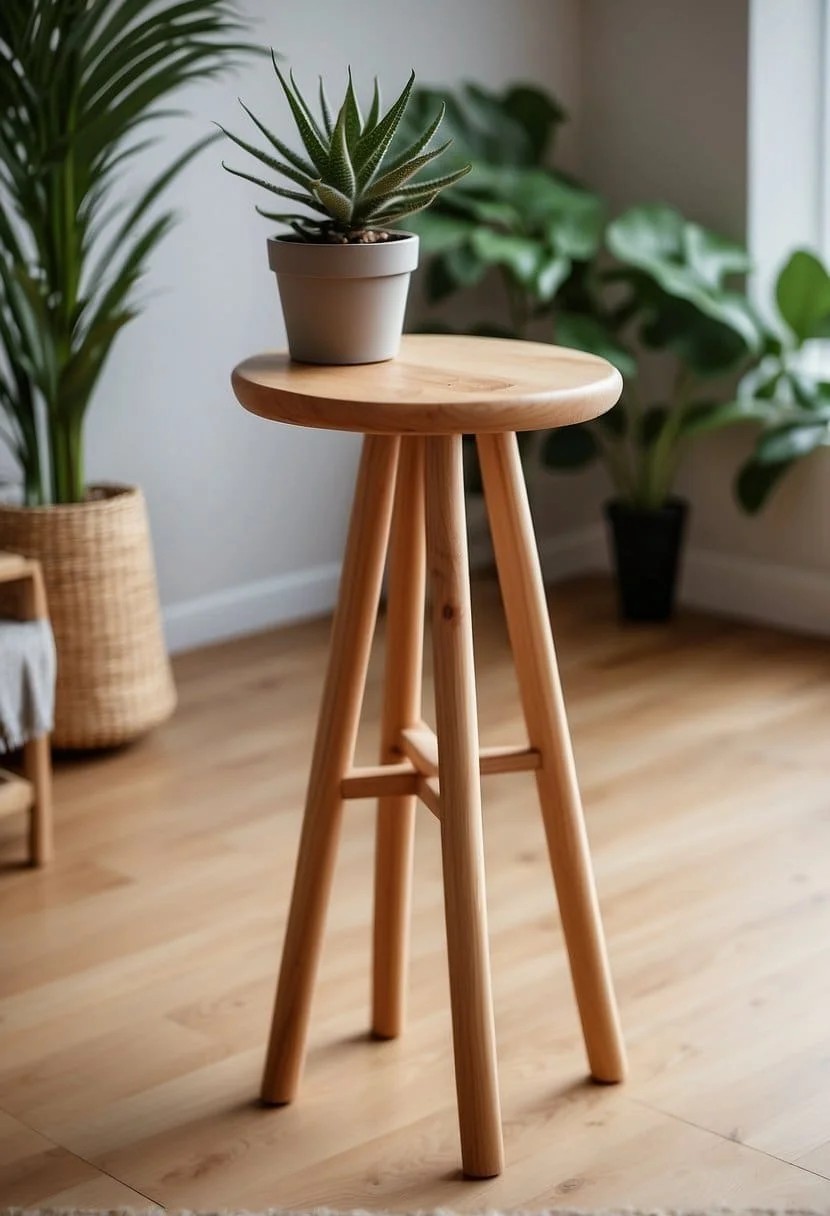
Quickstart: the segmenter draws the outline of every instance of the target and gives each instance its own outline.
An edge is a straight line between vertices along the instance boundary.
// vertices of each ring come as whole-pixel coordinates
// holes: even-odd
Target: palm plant
[[[151,254],[174,223],[173,212],[155,210],[157,198],[213,136],[194,143],[132,198],[118,199],[118,181],[153,140],[142,135],[151,120],[177,112],[159,106],[187,82],[212,76],[254,48],[243,40],[244,28],[230,0],[4,0],[0,7],[0,406],[5,440],[21,466],[26,504],[78,502],[84,498],[83,423],[91,397],[116,336],[140,309],[135,290]]]
[[[363,117],[350,73],[342,106],[333,115],[321,78],[319,86],[319,117],[315,114],[297,87],[292,72],[287,80],[272,54],[273,66],[297,127],[305,154],[298,154],[275,135],[241,102],[246,113],[282,160],[221,128],[228,138],[272,171],[301,189],[280,185],[223,164],[228,171],[292,202],[304,205],[312,213],[256,210],[264,217],[289,225],[300,240],[320,242],[370,242],[400,220],[429,206],[443,189],[459,181],[472,168],[468,163],[442,176],[414,181],[419,173],[448,149],[450,140],[433,149],[428,148],[444,117],[445,107],[443,103],[400,152],[387,162],[386,158],[404,116],[414,84],[414,71],[392,106],[383,113],[377,78],[368,115]]]

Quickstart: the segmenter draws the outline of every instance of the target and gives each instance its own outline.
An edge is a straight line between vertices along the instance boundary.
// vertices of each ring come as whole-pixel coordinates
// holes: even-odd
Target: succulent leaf
[[[412,197],[428,191],[437,192],[454,184],[469,173],[473,166],[467,165],[455,171],[440,177],[412,184],[395,191],[395,194],[403,198]]]
[[[319,100],[324,129],[327,135],[330,139],[333,131],[333,121],[330,108],[328,101],[322,76],[319,76]]]
[[[348,69],[348,85],[344,105],[346,117],[345,125],[346,139],[349,147],[355,147],[363,129],[363,121],[353,84],[351,68]]]
[[[349,151],[348,131],[349,117],[348,97],[340,109],[333,132],[326,179],[333,187],[348,198],[352,205],[355,196],[356,178]]]
[[[391,169],[381,177],[376,179],[370,188],[363,194],[366,200],[373,199],[395,191],[429,163],[443,153],[451,145],[449,140],[436,149],[413,158],[397,168]]]
[[[373,221],[386,226],[390,225],[409,215],[413,214],[428,207],[434,202],[438,192],[434,192],[418,199],[411,199],[408,204],[396,209],[385,211],[373,217]]]
[[[286,79],[272,53],[274,70],[286,97],[307,157],[294,153],[244,106],[247,114],[279,155],[279,159],[220,127],[231,141],[274,172],[304,188],[303,192],[275,185],[255,175],[229,168],[236,176],[307,207],[317,214],[306,216],[293,212],[269,212],[257,207],[259,214],[288,225],[306,240],[361,239],[367,227],[389,224],[430,205],[442,188],[456,183],[472,166],[420,182],[417,175],[449,148],[450,140],[433,149],[427,149],[444,116],[444,104],[416,138],[407,132],[408,146],[383,167],[384,160],[401,123],[414,83],[414,72],[389,109],[382,115],[380,87],[375,79],[372,104],[363,121],[350,69],[342,106],[333,118],[322,79],[319,83],[319,118],[313,114],[290,71]]]
[[[366,131],[357,144],[355,163],[359,185],[364,186],[369,182],[380,163],[392,140],[402,117],[414,84],[415,75],[413,70],[407,83],[399,96],[384,116],[371,131]]]
[[[322,142],[325,143],[325,135],[315,115],[298,86],[292,70],[289,70],[289,77],[294,93],[305,114],[308,121],[315,133]]]
[[[317,182],[314,187],[314,193],[316,198],[325,210],[335,219],[346,225],[351,223],[353,212],[352,200],[335,187],[323,182]]]
[[[274,158],[230,132],[223,127],[218,127],[231,141],[256,158],[272,170],[285,176],[310,190],[315,177],[299,170],[288,164],[279,162]]]
[[[381,104],[381,93],[378,78],[374,77],[374,82],[373,97],[369,112],[364,129],[364,131],[370,131],[376,126],[380,116]]]
[[[443,101],[435,118],[421,136],[414,141],[395,158],[388,167],[387,172],[392,172],[418,156],[427,146],[440,125],[446,113],[446,106]],[[449,140],[441,147],[446,148],[453,140]]]
[[[231,174],[248,181],[278,195],[309,206],[325,213],[326,209],[311,195],[277,186],[265,180],[236,169],[222,162],[222,167]],[[315,192],[319,183],[313,183]]]
[[[318,172],[324,172],[328,161],[328,148],[309,122],[304,110],[281,71],[274,56],[273,61],[274,69],[282,87],[290,107],[301,138],[305,148],[314,166]]]
[[[300,171],[314,178],[316,170],[312,164],[297,154],[266,127],[261,122],[240,99],[240,105],[261,132],[276,150],[291,164]]]

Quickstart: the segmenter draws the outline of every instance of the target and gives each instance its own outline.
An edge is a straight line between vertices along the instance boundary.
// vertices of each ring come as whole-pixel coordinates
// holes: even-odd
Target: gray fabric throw
[[[0,620],[0,754],[18,749],[28,740],[51,731],[53,724],[56,660],[53,634],[48,620],[17,621]]]

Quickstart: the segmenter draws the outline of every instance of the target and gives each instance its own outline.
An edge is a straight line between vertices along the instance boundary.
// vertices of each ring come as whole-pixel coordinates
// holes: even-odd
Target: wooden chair
[[[26,741],[23,748],[23,777],[0,767],[0,817],[13,814],[29,813],[29,859],[34,866],[43,866],[52,859],[53,851],[52,774],[49,734],[42,734]],[[24,620],[48,619],[47,604],[41,568],[39,562],[14,554],[0,552],[0,617]]]

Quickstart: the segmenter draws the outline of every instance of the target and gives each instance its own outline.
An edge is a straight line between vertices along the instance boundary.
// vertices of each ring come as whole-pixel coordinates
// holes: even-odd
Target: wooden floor
[[[7,819],[0,831],[0,1203],[256,1208],[274,1205],[411,1209],[631,1205],[830,1206],[830,647],[825,643],[688,615],[670,629],[617,627],[605,583],[584,582],[556,590],[552,604],[605,917],[630,1052],[631,1080],[618,1088],[588,1085],[531,777],[489,777],[485,797],[490,920],[507,1157],[505,1175],[488,1183],[461,1180],[452,1073],[437,828],[428,812],[418,824],[410,1029],[398,1042],[366,1039],[373,806],[358,802],[349,807],[301,1097],[291,1108],[263,1109],[255,1101],[289,889],[328,629],[323,621],[187,655],[175,663],[182,705],[174,721],[129,751],[60,765],[57,777],[57,862],[43,874],[22,869],[22,825]],[[487,580],[475,587],[482,742],[521,740],[519,713],[495,589]],[[380,666],[375,656],[361,756],[374,760]]]

